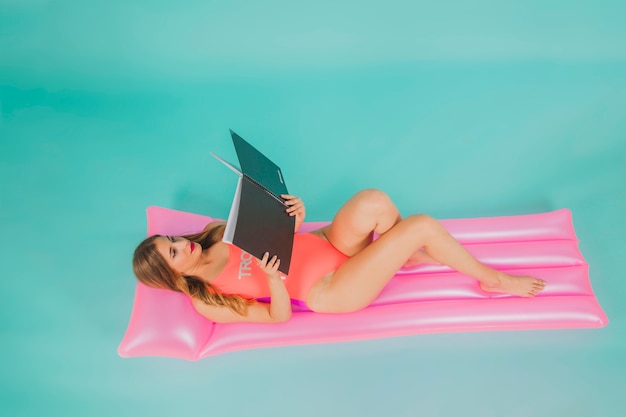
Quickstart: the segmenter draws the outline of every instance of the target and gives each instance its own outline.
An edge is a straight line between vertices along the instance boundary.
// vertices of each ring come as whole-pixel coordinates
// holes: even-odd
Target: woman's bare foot
[[[525,297],[533,297],[543,290],[546,284],[546,281],[527,276],[514,276],[499,272],[498,275],[498,282],[492,284],[480,283],[481,288],[485,291],[490,292],[503,293]]]
[[[403,268],[414,266],[421,264],[428,264],[441,265],[441,263],[437,261],[422,249],[420,249],[413,254],[405,263],[402,267]]]

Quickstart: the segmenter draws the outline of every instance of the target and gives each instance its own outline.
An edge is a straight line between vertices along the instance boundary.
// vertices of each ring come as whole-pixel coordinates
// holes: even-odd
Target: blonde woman
[[[478,261],[454,239],[440,223],[428,215],[418,214],[402,219],[396,207],[386,194],[378,190],[365,190],[356,194],[343,205],[329,225],[313,232],[296,234],[289,276],[278,273],[279,260],[266,254],[261,260],[255,258],[233,245],[222,242],[225,222],[212,222],[200,233],[187,236],[151,236],[140,244],[134,253],[133,268],[139,281],[149,286],[182,292],[191,297],[195,310],[214,322],[285,322],[292,315],[292,300],[300,300],[312,311],[322,313],[349,313],[366,307],[374,300],[400,267],[424,263],[443,264],[477,280],[483,291],[504,293],[532,298],[545,288],[546,281],[530,277],[509,275],[491,268]],[[288,214],[296,217],[296,232],[304,219],[306,210],[301,198],[284,194]],[[373,233],[381,236],[372,242]]]

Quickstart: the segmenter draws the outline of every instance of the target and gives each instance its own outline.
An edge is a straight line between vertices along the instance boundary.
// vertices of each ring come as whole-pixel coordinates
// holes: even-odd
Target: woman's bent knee
[[[362,203],[376,207],[381,207],[387,208],[392,202],[388,195],[384,192],[380,190],[376,189],[367,189],[359,192],[354,196]]]
[[[388,195],[384,192],[376,189],[366,189],[356,194],[354,198],[354,202],[359,205],[357,211],[371,219],[379,226],[382,224],[385,230],[392,226],[397,221],[399,214],[395,206]]]
[[[417,232],[422,233],[435,234],[445,232],[445,228],[435,219],[433,217],[426,214],[416,214],[408,217],[404,220],[410,222],[412,228]]]

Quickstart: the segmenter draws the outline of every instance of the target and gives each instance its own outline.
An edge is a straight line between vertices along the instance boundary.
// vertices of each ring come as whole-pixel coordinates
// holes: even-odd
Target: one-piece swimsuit
[[[281,274],[291,299],[303,306],[310,288],[321,278],[335,270],[349,258],[334,247],[326,240],[309,232],[294,235],[294,241],[290,269],[288,275]],[[228,243],[229,251],[229,258],[227,264],[219,276],[211,280],[211,284],[225,294],[236,294],[249,299],[266,300],[270,298],[270,293],[266,274],[261,270],[253,256],[234,245]]]

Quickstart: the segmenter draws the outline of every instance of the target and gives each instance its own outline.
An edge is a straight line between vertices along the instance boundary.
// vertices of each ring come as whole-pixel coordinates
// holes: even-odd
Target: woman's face
[[[166,236],[162,236],[155,239],[155,245],[157,250],[163,257],[171,268],[183,275],[189,276],[193,276],[195,271],[201,264],[202,247],[197,243],[188,240],[182,237]]]

